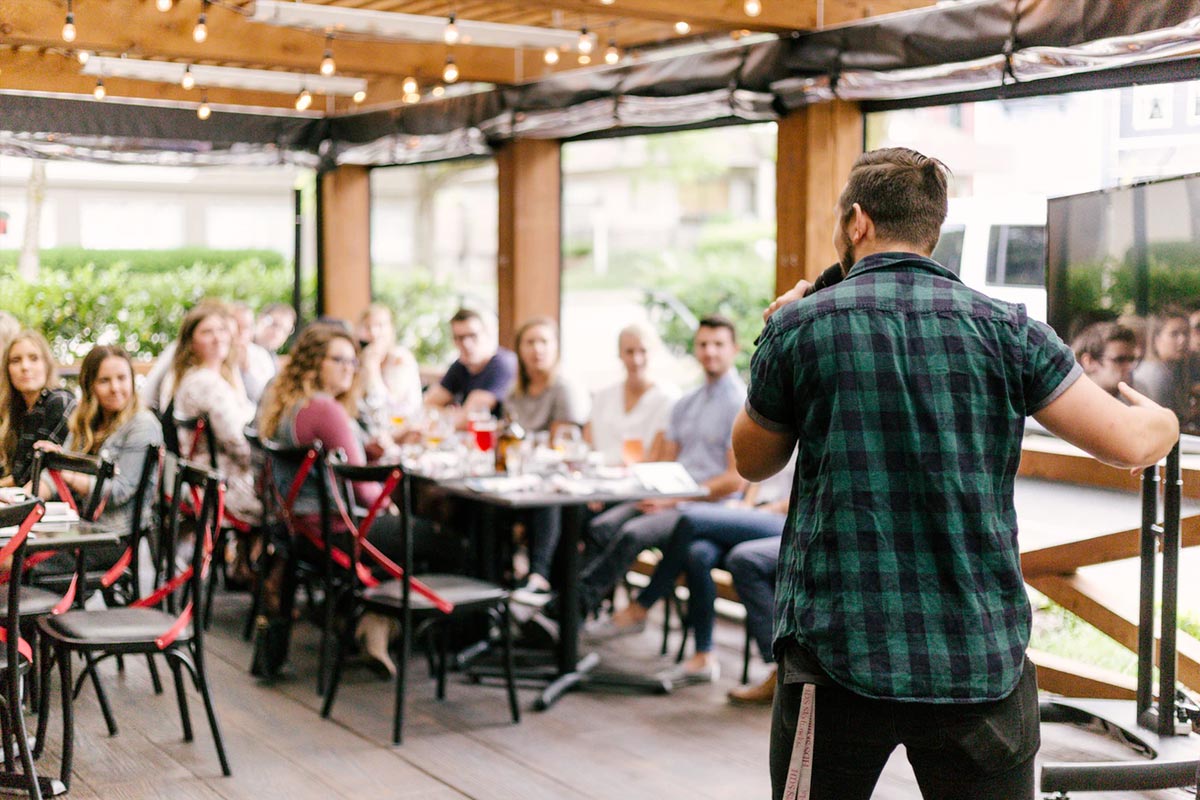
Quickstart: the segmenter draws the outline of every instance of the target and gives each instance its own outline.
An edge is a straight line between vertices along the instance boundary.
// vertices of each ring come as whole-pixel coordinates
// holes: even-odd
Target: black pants
[[[904,746],[925,800],[1031,800],[1034,796],[1034,757],[1040,744],[1040,725],[1035,666],[1027,659],[1021,680],[1007,699],[970,705],[906,703],[867,699],[835,685],[815,687],[815,729],[811,793],[812,800],[853,800],[869,798],[890,754],[898,744]],[[781,682],[775,694],[770,752],[773,799],[783,797],[804,684]]]

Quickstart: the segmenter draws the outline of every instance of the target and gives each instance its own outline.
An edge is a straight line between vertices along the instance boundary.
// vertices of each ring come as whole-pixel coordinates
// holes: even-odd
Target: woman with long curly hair
[[[58,386],[57,369],[46,339],[36,331],[26,329],[19,332],[8,344],[4,351],[4,376],[0,383],[0,459],[4,472],[0,486],[24,486],[31,480],[34,444],[41,440],[61,445],[68,433],[67,420],[76,403],[73,394]]]
[[[320,440],[328,452],[343,451],[348,464],[361,465],[366,463],[366,433],[356,421],[361,396],[358,343],[344,328],[332,324],[316,323],[305,328],[298,337],[285,367],[268,390],[264,400],[258,428],[262,437],[293,447],[304,446]],[[364,615],[357,632],[380,670],[395,675],[395,667],[388,653],[390,623],[383,617]],[[368,539],[393,560],[401,557],[400,518],[393,514],[380,514],[368,532]],[[315,483],[310,478],[302,487],[293,506],[296,521],[319,535],[319,502]],[[358,483],[355,487],[356,499],[361,505],[368,506],[380,498],[381,484]],[[295,473],[281,464],[276,464],[273,475],[280,494],[287,495]],[[345,534],[345,529],[334,515],[335,534]]]
[[[232,320],[227,307],[221,303],[206,301],[189,311],[182,324],[171,373],[170,403],[162,403],[159,407],[172,408],[175,420],[207,416],[217,444],[216,463],[226,485],[226,510],[237,520],[252,524],[261,520],[262,504],[255,487],[255,472],[250,445],[244,434],[245,427],[254,420],[256,409],[247,396],[237,368],[237,357],[233,344]],[[208,458],[207,445],[202,437],[191,459],[204,463]],[[177,434],[185,455],[190,448],[192,432],[179,427]]]

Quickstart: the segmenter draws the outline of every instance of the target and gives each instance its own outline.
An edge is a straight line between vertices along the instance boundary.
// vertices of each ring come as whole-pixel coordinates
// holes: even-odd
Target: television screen
[[[1112,370],[1128,363],[1125,378],[1136,388],[1175,410],[1187,430],[1198,430],[1197,390],[1200,386],[1200,302],[1200,174],[1048,200],[1047,213],[1047,261],[1048,321],[1064,340],[1072,344],[1086,372]],[[1111,337],[1111,321],[1132,333],[1134,341],[1127,353],[1114,346],[1107,350],[1094,334],[1098,330]],[[1091,343],[1089,360],[1080,354]]]

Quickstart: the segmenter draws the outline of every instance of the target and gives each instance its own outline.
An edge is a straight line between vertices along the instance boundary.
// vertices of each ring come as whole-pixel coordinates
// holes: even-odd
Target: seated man
[[[650,461],[677,461],[709,494],[706,501],[720,500],[741,491],[745,483],[735,471],[731,447],[732,423],[745,399],[745,386],[733,368],[737,347],[733,323],[721,316],[709,316],[701,320],[693,344],[693,352],[705,372],[705,384],[680,399],[673,408],[666,432],[651,449]],[[653,499],[615,506],[593,518],[588,531],[594,550],[581,573],[579,592],[582,614],[593,612],[643,548],[664,546],[680,518],[680,502],[672,499]]]
[[[472,412],[493,411],[507,396],[515,381],[517,371],[516,356],[512,351],[498,347],[495,335],[478,312],[462,307],[451,317],[450,324],[454,344],[460,357],[448,368],[440,383],[430,386],[426,391],[424,401],[427,406],[438,407],[457,405],[463,409],[464,418]]]
[[[1131,383],[1133,369],[1137,362],[1137,341],[1135,332],[1115,322],[1098,322],[1085,327],[1073,340],[1072,347],[1076,358],[1086,375],[1110,395],[1117,396],[1119,382]]]
[[[638,598],[595,632],[611,636],[643,631],[650,608],[674,589],[678,574],[685,574],[689,591],[688,620],[695,633],[695,654],[662,675],[675,684],[709,682],[719,678],[719,665],[713,650],[716,590],[710,570],[723,565],[733,570],[730,561],[736,561],[747,593],[746,608],[749,626],[767,663],[772,661],[773,581],[764,588],[755,575],[763,560],[757,551],[738,552],[753,542],[767,541],[765,553],[778,552],[791,490],[792,468],[787,468],[761,484],[752,485],[744,499],[723,504],[691,504],[684,510],[647,587],[639,593]],[[768,566],[773,579],[774,564],[772,560]],[[743,586],[738,587],[740,599]]]

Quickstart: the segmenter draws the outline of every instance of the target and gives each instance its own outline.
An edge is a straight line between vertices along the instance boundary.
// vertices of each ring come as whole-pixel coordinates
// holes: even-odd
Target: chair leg
[[[678,609],[680,619],[681,635],[681,640],[675,659],[676,663],[681,663],[685,657],[687,645],[691,628],[688,612],[681,605]]]
[[[49,720],[49,704],[50,684],[49,675],[53,661],[51,650],[51,643],[49,639],[41,637],[38,650],[38,663],[40,690],[40,695],[38,699],[38,722],[35,746],[33,754],[34,758],[40,758],[44,748]]]
[[[92,654],[87,652],[85,659],[87,660],[99,704],[110,736],[116,736],[119,731],[108,700],[107,695],[98,672],[98,666]]]
[[[152,654],[147,653],[146,657],[148,670],[152,683],[153,690],[156,695],[163,695],[163,688],[155,660]]]
[[[340,683],[345,659],[345,655],[349,648],[354,635],[354,624],[347,624],[342,637],[338,640],[331,672],[325,690],[324,700],[321,711],[321,716],[326,719],[330,716]]]
[[[665,597],[664,606],[663,632],[660,653],[661,656],[667,656],[669,649],[669,637],[672,612],[672,608],[676,601],[673,592]]]
[[[215,746],[223,775],[229,777],[231,772],[212,700],[202,649],[196,647],[193,652],[196,674]]]
[[[12,679],[16,677],[11,671],[3,676],[3,699],[0,703],[0,734],[3,740],[2,744],[4,765],[7,773],[11,774],[15,773],[14,732],[12,708],[10,704],[10,695],[9,686],[18,683]],[[21,709],[17,709],[19,717]]]
[[[211,627],[211,614],[216,585],[219,572],[224,572],[227,567],[224,556],[228,531],[218,531],[215,538],[214,547],[214,562],[211,566],[210,572],[205,590],[206,596],[204,600],[205,613],[204,620],[204,628],[207,632]]]
[[[402,744],[406,683],[409,660],[411,655],[412,617],[411,613],[405,613],[401,622],[400,645],[399,659],[397,665],[396,694],[394,706],[393,733],[392,741],[395,746]]]
[[[18,754],[21,761],[22,772],[26,780],[29,797],[41,800],[41,792],[29,747],[20,694],[20,681],[14,669],[6,682],[7,696],[7,706],[11,735],[15,740]],[[8,737],[6,737],[6,751],[8,747]]]
[[[330,643],[333,636],[334,613],[336,603],[332,587],[327,583],[325,591],[322,628],[321,632],[317,681],[317,695],[324,695],[328,680]]]
[[[505,602],[502,606],[501,631],[507,693],[513,724],[520,722],[520,713],[516,689],[513,656],[511,625],[511,615],[509,603]]]
[[[64,786],[69,789],[73,757],[74,733],[73,706],[72,675],[70,651],[64,646],[55,646],[55,656],[59,663],[63,727],[63,740],[60,767],[60,779]]]
[[[438,659],[436,697],[440,701],[445,700],[445,693],[447,666],[447,656],[449,633],[444,626],[438,625],[433,630],[437,648]]]
[[[38,703],[41,697],[40,683],[41,673],[40,655],[41,651],[40,643],[41,637],[37,625],[32,625],[26,637],[35,655],[28,674],[28,696],[27,700],[31,713],[38,713]]]
[[[166,656],[169,665],[172,670],[183,731],[183,740],[189,742],[193,740],[193,733],[183,679],[182,668],[177,655],[168,652]]]

